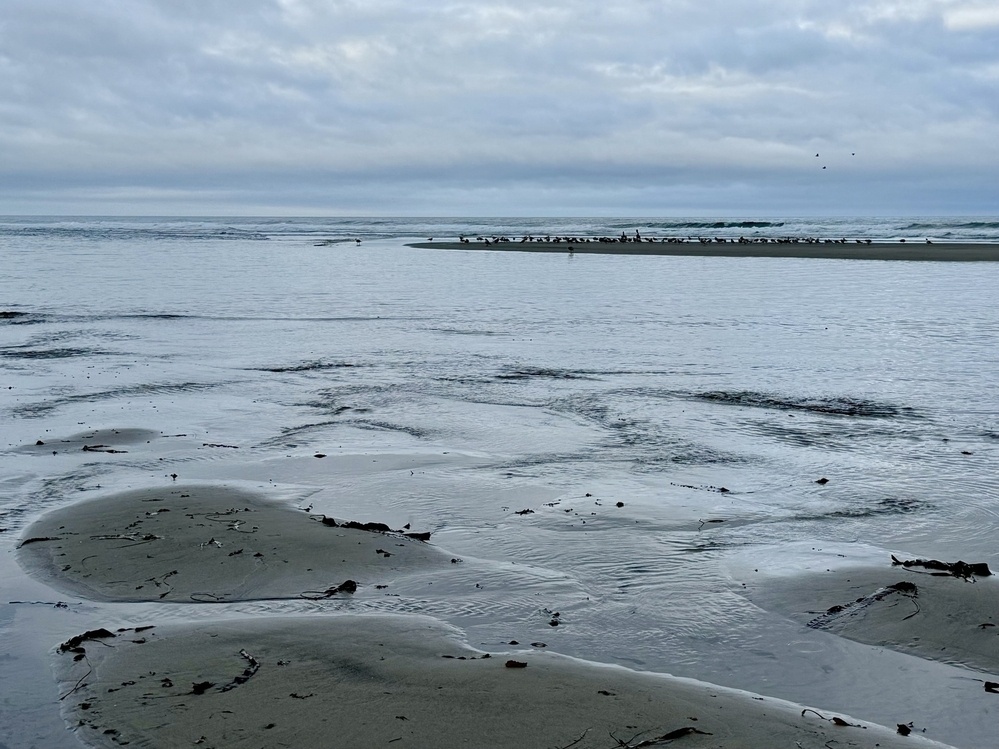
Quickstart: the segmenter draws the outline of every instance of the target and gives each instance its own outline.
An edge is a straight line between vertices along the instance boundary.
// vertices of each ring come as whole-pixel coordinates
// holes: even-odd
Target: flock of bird
[[[692,236],[680,237],[643,237],[637,229],[632,237],[623,231],[619,237],[603,236],[593,237],[546,235],[542,236],[524,235],[518,241],[505,236],[477,236],[471,239],[462,235],[458,238],[461,244],[481,243],[486,246],[515,242],[521,244],[533,243],[550,244],[565,244],[569,245],[593,243],[652,243],[681,244],[685,243],[718,244],[732,243],[739,244],[846,244],[851,241],[845,238],[833,239],[824,239],[816,237],[754,237],[748,238],[741,236],[737,238]],[[872,244],[872,239],[853,239],[856,244]],[[427,241],[431,242],[435,239],[428,236]],[[932,243],[927,238],[926,243]]]

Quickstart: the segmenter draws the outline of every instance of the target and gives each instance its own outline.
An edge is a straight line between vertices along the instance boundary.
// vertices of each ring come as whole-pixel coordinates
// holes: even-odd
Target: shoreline
[[[67,716],[86,743],[109,747],[137,741],[148,748],[198,744],[251,749],[260,745],[307,746],[433,746],[446,749],[471,746],[605,749],[614,742],[621,747],[664,746],[680,738],[684,747],[755,747],[792,746],[817,749],[839,742],[866,747],[944,747],[916,730],[912,735],[838,713],[702,682],[574,659],[534,647],[512,649],[499,643],[492,652],[468,646],[459,630],[423,615],[349,614],[298,618],[269,617],[188,624],[149,624],[117,631],[97,630],[81,634],[60,645],[56,659]]]
[[[522,242],[518,240],[486,243],[479,241],[452,241],[407,243],[407,247],[422,249],[557,253],[568,254],[570,246],[573,254],[721,257],[795,258],[802,259],[836,259],[951,262],[999,262],[999,244],[972,243],[930,244],[912,242],[896,243],[881,242],[868,244],[848,243],[797,243],[718,241],[631,242]]]
[[[113,746],[138,741],[150,747],[198,743],[253,748],[264,737],[296,746],[328,744],[330,724],[338,726],[336,745],[363,746],[397,742],[450,749],[488,740],[493,747],[551,746],[605,749],[608,736],[627,739],[627,746],[661,745],[683,737],[686,746],[770,747],[778,743],[819,749],[846,736],[864,746],[945,746],[922,736],[902,736],[890,726],[853,718],[850,714],[696,680],[573,658],[542,642],[523,643],[504,635],[472,646],[463,630],[434,617],[403,610],[376,613],[362,605],[405,593],[428,596],[421,583],[452,583],[453,590],[471,591],[473,560],[466,565],[425,540],[386,528],[361,529],[217,482],[131,490],[77,502],[44,514],[23,531],[17,558],[26,572],[44,583],[92,602],[197,605],[304,598],[313,604],[293,615],[218,616],[180,624],[164,608],[148,609],[133,626],[120,627],[112,605],[54,651],[63,717],[90,746]],[[953,607],[949,597],[941,607],[927,596],[924,606],[939,614]],[[960,604],[968,591],[950,581]],[[937,617],[924,636],[944,627]],[[978,656],[991,663],[987,646]],[[989,616],[976,610],[974,623]],[[417,574],[415,589],[406,581]]]

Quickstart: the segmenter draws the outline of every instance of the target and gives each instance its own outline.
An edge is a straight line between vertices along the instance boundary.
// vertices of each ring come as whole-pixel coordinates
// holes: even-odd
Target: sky
[[[145,215],[566,216],[999,215],[999,0],[989,0],[438,0],[0,0],[0,214]]]

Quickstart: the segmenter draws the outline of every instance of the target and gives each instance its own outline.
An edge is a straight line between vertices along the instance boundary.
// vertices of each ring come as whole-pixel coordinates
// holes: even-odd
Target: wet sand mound
[[[111,632],[97,631],[63,644],[59,658],[64,705],[81,738],[96,746],[140,745],[146,748],[188,746],[220,747],[301,746],[348,747],[535,747],[603,749],[674,745],[685,747],[895,747],[942,746],[916,736],[902,737],[890,729],[772,699],[683,679],[592,664],[541,651],[488,654],[468,648],[451,629],[429,618],[416,616],[331,616],[242,620]]]
[[[408,575],[432,569],[451,570],[450,557],[424,541],[395,532],[386,533],[350,527],[269,501],[258,495],[222,486],[176,486],[165,489],[138,490],[79,503],[48,513],[27,529],[18,551],[18,559],[29,572],[62,591],[93,600],[114,601],[221,602],[305,597],[322,598],[354,594],[353,582],[359,595],[375,592],[375,586],[399,582]]]
[[[754,603],[764,608],[784,613],[814,629],[824,631],[862,643],[890,648],[927,659],[971,668],[993,676],[999,673],[999,577],[961,576],[915,568],[886,564],[884,568],[857,568],[771,579],[749,594]],[[968,687],[980,692],[982,682]]]

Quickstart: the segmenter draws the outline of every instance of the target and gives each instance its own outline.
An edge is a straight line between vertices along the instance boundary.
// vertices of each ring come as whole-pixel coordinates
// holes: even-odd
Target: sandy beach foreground
[[[701,243],[696,241],[674,242],[523,242],[512,240],[486,243],[481,241],[441,241],[412,243],[406,246],[424,249],[542,252],[568,254],[571,246],[573,254],[597,254],[675,256],[791,258],[883,260],[956,262],[999,262],[999,244],[941,243],[928,244],[920,242],[859,244],[855,243],[768,243],[711,242]]]
[[[94,746],[199,747],[319,746],[338,747],[534,747],[604,749],[676,745],[694,747],[865,747],[938,746],[903,726],[877,726],[844,715],[691,680],[575,660],[552,652],[542,643],[497,642],[493,653],[468,647],[461,632],[425,615],[350,613],[349,602],[404,589],[411,574],[460,576],[465,566],[406,529],[344,527],[343,521],[298,511],[258,495],[222,485],[171,485],[167,488],[130,491],[71,505],[43,516],[25,531],[18,558],[28,571],[56,587],[93,600],[171,602],[188,605],[293,597],[343,600],[345,607],[294,617],[269,615],[182,623],[150,621],[142,625],[88,629],[54,648],[64,715],[85,742]],[[986,644],[982,665],[993,657]]]
[[[598,749],[675,746],[692,747],[907,747],[940,745],[917,736],[780,701],[683,679],[582,662],[537,649],[487,653],[464,646],[455,630],[423,616],[349,615],[285,619],[234,620],[211,624],[139,627],[114,633],[98,631],[60,647],[60,675],[67,708],[82,737],[93,745],[113,747],[133,742],[145,747],[201,746],[206,748],[275,746],[376,747],[536,747]]]

